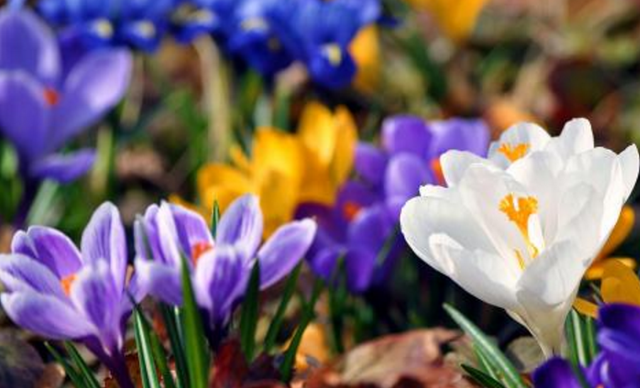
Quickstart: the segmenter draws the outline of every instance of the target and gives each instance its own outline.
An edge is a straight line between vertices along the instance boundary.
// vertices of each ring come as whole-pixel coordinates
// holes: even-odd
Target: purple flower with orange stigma
[[[174,305],[182,305],[181,269],[183,256],[188,264],[197,303],[207,314],[209,328],[214,330],[226,324],[236,304],[243,295],[256,260],[260,261],[260,288],[264,289],[276,283],[290,273],[307,251],[315,235],[317,225],[310,220],[295,221],[282,226],[260,247],[263,230],[263,219],[257,196],[244,195],[233,202],[222,216],[217,226],[217,232],[214,240],[204,219],[197,213],[177,205],[166,203],[149,207],[143,219],[136,222],[135,231],[137,258],[135,263],[139,284],[145,291],[167,303]]]
[[[442,154],[452,149],[469,151],[481,156],[486,154],[489,143],[489,130],[481,120],[454,119],[428,122],[413,116],[397,116],[388,119],[383,123],[381,148],[368,143],[360,143],[356,149],[355,164],[357,179],[346,183],[343,187],[333,208],[315,204],[303,204],[298,211],[298,216],[315,217],[320,227],[309,255],[311,266],[318,275],[326,279],[332,277],[338,259],[343,258],[347,277],[347,285],[352,292],[366,291],[370,286],[386,280],[404,246],[402,239],[397,237],[397,224],[400,210],[406,201],[418,194],[419,187],[426,184],[444,184],[439,158]],[[388,250],[386,257],[379,257],[387,244]]]
[[[99,50],[83,56],[68,71],[61,66],[65,53],[60,50],[55,36],[48,26],[31,11],[15,5],[0,9],[0,133],[12,143],[18,154],[21,174],[25,180],[26,195],[33,195],[35,182],[47,178],[62,182],[69,182],[84,174],[93,164],[94,150],[85,149],[63,155],[55,152],[71,139],[87,128],[93,125],[121,99],[128,87],[132,65],[131,55],[125,50]]]
[[[131,298],[139,301],[142,296],[135,284],[134,278],[127,280],[127,254],[125,234],[118,210],[111,203],[105,203],[97,209],[83,233],[80,250],[62,233],[52,228],[37,226],[16,233],[12,241],[11,254],[0,255],[0,280],[7,291],[0,296],[2,305],[9,317],[17,324],[44,337],[57,340],[81,340],[112,372],[122,387],[133,387],[124,362],[123,348],[126,322],[132,310]]]

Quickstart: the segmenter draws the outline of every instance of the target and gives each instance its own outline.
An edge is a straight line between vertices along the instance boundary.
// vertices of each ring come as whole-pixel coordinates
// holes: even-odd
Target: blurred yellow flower
[[[474,28],[478,17],[488,0],[459,0],[455,1],[449,0],[407,0],[411,5],[418,9],[429,11],[442,31],[450,38],[455,41],[461,41],[465,40]]]
[[[627,257],[610,257],[611,253],[627,238],[633,228],[635,221],[635,214],[633,208],[629,206],[625,206],[622,210],[621,214],[608,240],[585,275],[586,280],[598,279],[602,277],[606,263],[612,260],[615,260],[623,263],[629,267],[635,268],[635,260]]]
[[[372,93],[376,88],[379,80],[380,68],[380,56],[379,35],[377,25],[371,25],[361,30],[351,43],[350,51],[357,65],[358,71],[354,80],[354,86],[361,91],[368,93]]]
[[[259,128],[255,136],[250,160],[236,145],[229,154],[233,164],[214,163],[203,166],[197,174],[197,188],[201,203],[207,207],[207,214],[211,211],[212,204],[217,201],[222,211],[236,198],[245,193],[254,193],[260,197],[261,206],[265,219],[265,236],[270,234],[280,225],[292,219],[298,205],[307,202],[321,203],[329,205],[333,203],[337,190],[348,177],[352,168],[357,137],[357,132],[354,120],[346,108],[340,107],[334,112],[319,103],[310,103],[305,106],[300,121],[297,134],[289,134],[274,128]]]
[[[601,286],[601,298],[604,303],[622,303],[640,306],[640,280],[634,272],[629,266],[618,260],[607,260],[603,266],[603,270]],[[583,314],[588,315],[593,317],[597,317],[597,305],[584,299],[578,298],[574,304],[574,307]]]

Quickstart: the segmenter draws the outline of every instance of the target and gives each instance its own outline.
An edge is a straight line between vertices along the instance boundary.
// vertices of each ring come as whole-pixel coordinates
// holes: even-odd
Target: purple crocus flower
[[[599,355],[587,368],[583,368],[585,382],[591,387],[624,388],[637,387],[640,383],[640,307],[626,304],[610,304],[602,306],[599,310],[597,342],[600,349]],[[553,358],[541,365],[533,374],[534,387],[547,388],[581,387],[580,383],[568,361],[558,358]]]
[[[177,205],[166,203],[149,207],[143,219],[135,223],[135,234],[137,258],[135,264],[139,283],[144,290],[165,302],[174,305],[182,305],[181,270],[182,256],[186,259],[191,271],[191,277],[197,302],[208,315],[209,329],[215,329],[226,324],[236,303],[243,295],[255,261],[260,260],[260,284],[262,289],[269,287],[289,274],[307,251],[315,235],[316,227],[314,222],[308,219],[289,223],[282,226],[260,247],[263,229],[263,219],[257,196],[245,195],[234,201],[222,216],[217,227],[217,237],[213,238],[205,221],[199,214]]]
[[[0,296],[3,307],[8,315],[16,324],[47,338],[59,340],[81,340],[114,374],[122,387],[132,387],[124,361],[123,348],[126,322],[132,310],[131,296],[138,301],[141,296],[134,280],[128,282],[127,273],[126,239],[120,216],[115,206],[106,202],[95,211],[83,234],[80,251],[66,235],[52,228],[37,226],[16,233],[12,242],[12,254],[0,255],[0,280],[7,291]]]
[[[129,52],[125,50],[98,50],[80,58],[70,70],[64,71],[61,64],[63,57],[53,32],[32,11],[16,6],[9,6],[0,10],[0,131],[14,146],[19,157],[21,172],[27,183],[47,178],[62,182],[74,180],[90,168],[94,159],[94,151],[86,149],[64,155],[56,153],[65,143],[85,129],[94,124],[122,98],[129,84],[132,62]]]
[[[406,201],[415,196],[423,184],[443,184],[439,160],[441,155],[451,149],[465,150],[481,155],[486,155],[489,141],[489,130],[481,120],[450,119],[443,121],[426,122],[420,118],[412,116],[395,116],[384,121],[382,131],[382,147],[360,142],[356,150],[355,165],[357,179],[344,185],[333,208],[328,208],[315,204],[303,204],[298,211],[298,215],[316,217],[320,227],[309,255],[311,266],[318,275],[326,279],[331,278],[339,257],[344,259],[349,290],[359,293],[385,280],[404,247],[403,241],[397,237],[396,227],[400,210]],[[385,257],[381,253],[386,244],[388,250]]]

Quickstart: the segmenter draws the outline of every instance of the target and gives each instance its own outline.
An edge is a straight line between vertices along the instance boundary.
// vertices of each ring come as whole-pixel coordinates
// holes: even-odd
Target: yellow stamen
[[[73,283],[76,279],[76,274],[72,274],[65,277],[60,280],[60,283],[65,294],[65,295],[69,296],[71,291],[71,287]]]
[[[344,203],[343,208],[343,214],[345,218],[349,221],[352,221],[357,215],[361,209],[360,205],[356,203],[351,201],[348,201]]]
[[[436,179],[436,183],[444,186],[446,182],[445,183],[444,175],[442,167],[439,156],[438,158],[436,158],[432,159],[431,164],[431,168],[434,174]]]
[[[524,238],[531,256],[533,258],[537,257],[539,251],[537,247],[531,242],[529,234],[528,225],[529,218],[532,214],[536,214],[538,210],[538,202],[536,198],[531,196],[525,197],[515,198],[513,194],[508,194],[499,202],[499,210],[505,214],[511,222],[515,224]],[[516,255],[520,266],[523,270],[525,262],[520,252],[516,250]]]
[[[513,145],[508,143],[504,143],[498,148],[498,152],[502,153],[508,160],[512,163],[525,156],[529,150],[530,145],[526,143],[521,143]]]

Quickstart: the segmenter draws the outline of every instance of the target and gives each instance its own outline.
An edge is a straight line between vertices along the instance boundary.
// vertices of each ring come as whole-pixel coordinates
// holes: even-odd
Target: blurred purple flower
[[[124,363],[123,347],[126,322],[132,310],[131,297],[139,301],[142,296],[133,277],[128,283],[127,272],[126,239],[120,216],[117,209],[111,203],[105,203],[96,210],[83,234],[80,251],[64,233],[51,228],[36,226],[17,232],[12,241],[12,254],[0,255],[0,279],[6,290],[0,297],[3,307],[8,315],[16,324],[47,338],[61,340],[82,340],[87,346],[118,378],[122,386],[131,387],[127,385],[128,377]]]
[[[598,329],[597,340],[600,350],[598,357],[588,367],[583,369],[583,376],[590,387],[624,388],[637,386],[640,381],[640,307],[626,304],[608,304],[601,307],[598,314]],[[581,387],[578,379],[568,361],[558,358],[553,358],[542,365],[533,373],[534,386],[548,388],[563,387]]]
[[[63,56],[53,33],[38,17],[29,10],[18,7],[6,7],[0,11],[0,131],[16,148],[20,161],[20,167],[25,179],[36,180],[48,178],[63,182],[74,180],[90,168],[94,159],[94,152],[89,149],[63,155],[54,153],[83,130],[97,123],[99,119],[121,99],[128,87],[132,65],[130,54],[125,50],[99,50],[84,56],[67,72],[63,71],[61,61]]]
[[[357,180],[347,182],[341,191],[333,208],[328,208],[315,204],[303,204],[298,211],[298,216],[315,217],[318,221],[320,229],[309,253],[310,265],[319,276],[329,280],[332,276],[338,259],[343,258],[346,271],[348,288],[354,292],[361,292],[385,280],[388,276],[404,246],[402,239],[398,238],[396,228],[400,210],[406,201],[415,196],[422,185],[444,183],[439,161],[441,155],[450,149],[465,150],[480,155],[486,155],[489,142],[489,130],[481,120],[450,119],[443,121],[426,122],[420,118],[412,116],[397,116],[388,119],[383,123],[381,148],[368,143],[360,143],[356,149],[355,164]]]
[[[316,225],[311,219],[293,222],[280,227],[260,248],[263,229],[263,218],[256,196],[246,195],[234,201],[220,219],[217,229],[217,236],[214,240],[204,219],[198,214],[180,206],[166,203],[149,207],[143,219],[135,223],[135,234],[137,258],[135,263],[137,276],[142,289],[169,304],[180,305],[182,301],[181,282],[180,278],[182,257],[186,259],[191,271],[191,277],[197,301],[200,307],[207,312],[210,329],[226,324],[235,305],[244,294],[255,260],[260,260],[260,285],[262,289],[269,287],[289,274],[307,251],[315,235]]]

